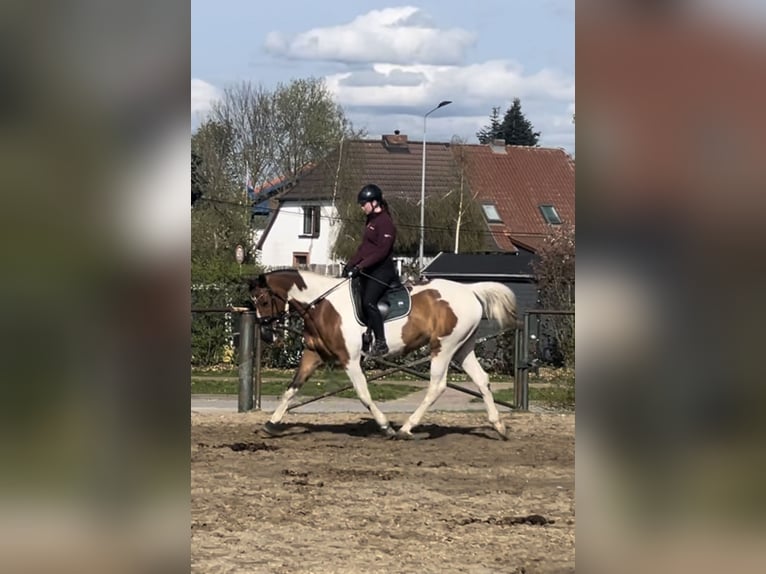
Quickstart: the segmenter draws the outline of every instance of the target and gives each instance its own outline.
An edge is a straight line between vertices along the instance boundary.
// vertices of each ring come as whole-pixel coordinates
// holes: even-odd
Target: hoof
[[[398,430],[394,438],[398,440],[420,440],[428,438],[430,436],[426,433],[414,433]]]
[[[270,437],[275,437],[283,435],[283,428],[278,424],[273,423],[269,421],[265,423],[261,429],[261,434]]]
[[[503,427],[501,428],[497,428],[495,429],[501,440],[506,441],[510,440],[509,439],[509,438],[507,430]]]
[[[386,438],[395,438],[397,434],[397,433],[393,428],[391,425],[389,425],[385,427],[381,427],[381,431]]]
[[[411,440],[415,439],[413,434],[409,432],[405,432],[400,430],[395,433],[394,438],[398,440]]]

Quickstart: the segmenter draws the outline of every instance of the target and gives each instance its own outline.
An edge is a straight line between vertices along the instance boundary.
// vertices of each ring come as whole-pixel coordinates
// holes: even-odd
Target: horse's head
[[[287,292],[278,285],[272,285],[268,275],[262,274],[254,278],[249,279],[249,293],[261,325],[260,331],[262,340],[267,343],[272,343],[275,337],[273,323],[279,321],[287,314]]]
[[[292,287],[297,284],[305,287],[303,280],[297,272],[292,270],[287,270],[261,274],[254,278],[249,279],[249,293],[261,325],[261,339],[268,343],[272,343],[275,337],[273,323],[280,321],[285,318],[288,312],[289,292]]]

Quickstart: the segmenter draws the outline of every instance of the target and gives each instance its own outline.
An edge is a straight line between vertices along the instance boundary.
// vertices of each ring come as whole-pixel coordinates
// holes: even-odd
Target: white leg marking
[[[429,387],[423,400],[416,410],[412,413],[406,422],[399,431],[402,434],[410,434],[413,427],[417,426],[423,416],[429,407],[439,398],[446,388],[448,367],[452,354],[446,352],[443,347],[441,351],[431,362]]]
[[[482,395],[489,421],[497,431],[505,438],[506,436],[506,428],[500,418],[494,399],[489,387],[489,376],[483,369],[477,359],[472,346],[470,346],[470,350],[462,360],[461,366],[464,370],[477,386]],[[462,352],[457,355],[462,355]]]
[[[312,350],[306,349],[303,353],[300,363],[291,383],[282,396],[282,400],[270,419],[271,424],[275,424],[279,423],[289,408],[289,402],[297,393],[300,388],[310,377],[319,365],[322,364],[322,360],[318,354]]]
[[[386,430],[390,428],[386,417],[375,404],[372,400],[368,387],[366,378],[362,370],[357,356],[357,360],[351,360],[346,368],[346,372],[354,387],[355,391],[363,405],[368,409],[381,429]]]
[[[287,411],[289,407],[290,400],[297,394],[298,390],[299,389],[291,386],[283,393],[280,404],[275,410],[270,419],[271,424],[276,424],[280,422]]]

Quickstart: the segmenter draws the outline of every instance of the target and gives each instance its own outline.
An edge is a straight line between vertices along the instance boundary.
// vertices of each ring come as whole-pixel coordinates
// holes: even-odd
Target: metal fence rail
[[[523,318],[523,328],[515,331],[514,376],[514,401],[518,408],[525,411],[529,409],[529,370],[536,367],[530,359],[529,343],[530,339],[530,316],[535,315],[569,315],[574,316],[574,311],[556,310],[532,310],[524,313]]]
[[[262,386],[261,367],[262,344],[260,334],[260,325],[253,310],[247,307],[232,306],[220,308],[194,308],[191,313],[236,313],[239,317],[239,358],[238,373],[239,377],[238,412],[245,412],[261,409],[261,390]],[[533,310],[524,313],[522,328],[515,328],[514,337],[514,357],[513,378],[514,404],[495,400],[496,403],[512,409],[525,411],[529,409],[529,370],[537,366],[530,359],[530,317],[534,315],[574,315],[574,311],[550,310]],[[378,358],[374,359],[384,367],[389,367],[378,373],[367,378],[370,382],[401,371],[426,380],[430,378],[428,373],[413,368],[431,361],[429,357],[425,357],[401,364]],[[340,393],[353,387],[349,385],[305,400],[290,406],[288,411],[318,400]],[[474,396],[481,397],[480,393],[449,382],[448,387]],[[502,335],[508,331],[501,331],[482,337],[476,341],[476,346]],[[457,364],[450,363],[453,369],[463,372]]]
[[[238,412],[245,412],[261,409],[261,347],[260,326],[256,319],[256,313],[250,308],[233,306],[222,308],[193,308],[191,313],[238,313],[240,322],[239,333],[239,360],[238,373],[239,377]]]

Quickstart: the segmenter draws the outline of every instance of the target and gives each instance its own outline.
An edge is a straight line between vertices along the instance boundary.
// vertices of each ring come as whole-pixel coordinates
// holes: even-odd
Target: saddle
[[[384,323],[393,320],[406,316],[410,313],[411,307],[411,299],[409,290],[398,280],[389,284],[388,288],[382,296],[377,305],[383,319]],[[366,325],[362,308],[360,282],[358,277],[349,282],[349,286],[355,317],[357,321],[360,325]]]

